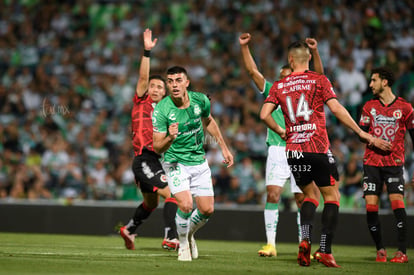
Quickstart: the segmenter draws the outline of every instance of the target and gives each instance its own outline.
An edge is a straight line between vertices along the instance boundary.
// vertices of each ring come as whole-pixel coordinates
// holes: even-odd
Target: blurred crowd
[[[76,1],[4,0],[0,5],[0,198],[58,199],[65,198],[100,200],[136,200],[142,197],[136,188],[131,168],[133,156],[130,128],[130,115],[138,74],[139,62],[143,52],[142,33],[148,26],[158,40],[151,59],[151,72],[163,75],[170,65],[182,65],[188,70],[191,81],[191,89],[208,94],[211,98],[212,113],[234,152],[236,163],[232,169],[223,168],[221,156],[214,141],[206,137],[205,146],[212,171],[217,202],[228,204],[262,204],[265,199],[264,172],[267,152],[266,141],[266,127],[257,117],[264,98],[253,85],[242,64],[238,38],[241,33],[248,32],[252,35],[251,49],[260,70],[269,82],[276,80],[281,66],[286,63],[286,48],[292,41],[309,37],[316,38],[326,74],[331,81],[339,98],[358,122],[361,105],[372,96],[368,86],[371,68],[384,65],[392,68],[397,80],[392,90],[410,102],[414,102],[414,2],[409,0],[344,1],[340,0],[238,0],[156,1],[146,0],[124,1],[82,0]],[[340,184],[342,206],[352,208],[362,207],[361,190],[363,144],[351,133],[343,127],[327,112],[328,130],[333,151],[336,156],[341,177]],[[408,140],[406,169],[407,191],[407,205],[414,205],[414,191],[411,181],[414,165],[411,142]],[[286,209],[293,205],[288,189],[283,198]]]

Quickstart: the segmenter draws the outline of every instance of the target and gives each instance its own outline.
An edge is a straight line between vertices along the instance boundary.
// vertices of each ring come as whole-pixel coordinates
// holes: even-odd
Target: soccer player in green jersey
[[[264,212],[265,225],[267,244],[258,251],[258,255],[268,257],[277,256],[276,243],[276,237],[278,220],[279,216],[278,205],[284,184],[290,182],[291,191],[293,192],[298,209],[297,217],[298,231],[298,240],[301,241],[300,220],[300,207],[305,196],[297,185],[288,165],[285,153],[286,142],[276,133],[268,128],[267,136],[268,154],[266,164],[266,190],[267,194]],[[252,36],[248,33],[243,33],[239,38],[239,42],[241,46],[241,51],[245,67],[258,89],[262,92],[265,97],[269,96],[269,91],[273,83],[268,82],[258,69],[252,56],[248,45]],[[311,48],[314,61],[315,70],[320,73],[323,73],[323,68],[317,47],[317,43],[315,39],[309,38],[307,42]],[[284,127],[285,123],[282,110],[279,108],[272,113],[272,116],[278,124]],[[290,75],[292,71],[287,64],[280,69],[280,79]]]
[[[195,232],[204,226],[214,211],[214,195],[210,169],[208,165],[203,147],[204,135],[204,129],[213,137],[220,147],[224,158],[223,162],[229,167],[233,165],[233,157],[224,140],[218,126],[210,113],[210,102],[207,96],[203,94],[187,90],[190,82],[186,70],[181,67],[175,66],[167,69],[167,86],[170,95],[158,103],[154,110],[153,117],[153,145],[156,152],[163,155],[163,166],[166,173],[169,187],[178,204],[176,219],[177,229],[180,244],[178,254],[178,261],[189,261],[198,258],[198,252],[194,237]],[[197,207],[193,212],[193,196]]]

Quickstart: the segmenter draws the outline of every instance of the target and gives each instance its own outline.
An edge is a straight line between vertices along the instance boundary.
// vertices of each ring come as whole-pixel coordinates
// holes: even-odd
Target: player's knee
[[[302,205],[303,201],[303,198],[301,199],[296,198],[295,200],[296,202],[297,208],[300,209]]]
[[[180,203],[179,201],[179,208],[180,208],[182,212],[187,213],[188,213],[192,212],[193,208],[193,206],[192,202],[185,202],[181,201]]]
[[[213,207],[209,207],[205,209],[199,209],[200,213],[205,216],[209,217],[210,216],[214,213],[214,207],[212,206]]]
[[[147,200],[145,201],[144,199],[145,205],[146,207],[150,209],[153,209],[157,208],[158,204],[158,201],[156,200]]]
[[[267,197],[267,202],[272,203],[279,203],[280,199],[280,193],[276,192],[268,192]]]
[[[165,187],[161,189],[158,189],[157,192],[159,195],[166,199],[168,199],[172,197],[170,190],[168,186]]]

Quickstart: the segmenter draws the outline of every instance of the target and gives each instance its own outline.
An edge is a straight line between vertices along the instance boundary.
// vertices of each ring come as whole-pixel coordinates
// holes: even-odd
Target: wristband
[[[150,55],[151,51],[149,50],[145,50],[144,48],[144,52],[143,56],[146,57],[150,57]]]

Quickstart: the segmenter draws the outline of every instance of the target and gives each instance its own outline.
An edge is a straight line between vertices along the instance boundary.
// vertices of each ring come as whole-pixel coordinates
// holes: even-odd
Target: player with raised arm
[[[154,152],[153,143],[153,138],[152,115],[154,107],[166,94],[166,88],[165,81],[161,76],[157,75],[149,76],[150,68],[150,52],[156,44],[157,39],[152,40],[152,30],[146,29],[143,34],[144,44],[144,54],[141,61],[139,72],[139,79],[136,88],[136,93],[133,100],[133,106],[131,115],[132,119],[132,141],[135,154],[132,167],[136,182],[139,186],[143,195],[143,201],[137,208],[133,216],[127,224],[120,228],[120,235],[124,238],[126,249],[135,249],[135,231],[151,214],[155,210],[159,203],[159,196],[164,197],[165,201],[163,211],[163,215],[165,226],[165,235],[161,246],[165,249],[177,250],[179,244],[176,230],[175,217],[177,209],[177,204],[175,199],[171,197],[171,193],[161,164],[159,160],[160,156]]]
[[[279,217],[278,205],[284,184],[290,181],[290,188],[295,198],[296,204],[298,208],[297,216],[298,234],[298,240],[301,241],[300,220],[300,208],[304,198],[303,193],[297,185],[288,165],[285,152],[286,142],[277,134],[268,128],[267,135],[268,154],[266,162],[266,190],[267,194],[264,215],[267,244],[258,251],[259,256],[277,256],[276,241],[277,228]],[[239,36],[239,41],[244,64],[250,76],[261,93],[266,97],[268,96],[272,83],[267,81],[259,70],[250,52],[248,44],[251,40],[251,36],[248,32]],[[323,75],[323,68],[317,47],[317,41],[309,37],[306,41],[310,47],[314,61],[315,70]],[[285,128],[284,116],[279,106],[272,114],[273,119],[281,126]],[[291,74],[292,70],[287,64],[280,69],[280,80]]]
[[[204,137],[204,129],[213,137],[220,147],[224,158],[223,162],[229,167],[233,165],[233,157],[227,146],[215,121],[210,113],[210,101],[206,95],[186,90],[190,82],[186,71],[183,67],[176,66],[167,69],[167,84],[170,95],[156,105],[153,116],[154,138],[154,148],[159,154],[163,153],[163,164],[171,191],[176,199],[178,204],[176,219],[177,228],[180,244],[178,255],[178,261],[190,261],[198,258],[198,251],[194,237],[195,233],[204,226],[214,211],[214,194],[210,170],[203,147]],[[193,196],[197,207],[193,210]]]
[[[382,241],[381,224],[378,216],[379,204],[379,198],[383,190],[385,184],[393,212],[396,219],[396,227],[398,243],[398,249],[394,256],[390,261],[396,263],[408,263],[408,258],[406,254],[407,226],[406,214],[404,200],[404,190],[405,182],[403,176],[403,169],[405,158],[405,136],[407,129],[414,142],[414,118],[412,105],[402,98],[395,95],[392,91],[391,87],[394,82],[394,78],[393,73],[385,67],[372,69],[370,85],[375,99],[366,102],[363,108],[360,120],[360,125],[362,129],[377,137],[391,142],[393,147],[388,151],[383,151],[367,145],[364,156],[364,169],[363,190],[366,203],[367,223],[371,236],[375,243],[377,251],[376,262],[387,262],[387,254]]]
[[[274,131],[286,140],[286,152],[287,158],[297,184],[304,194],[305,198],[301,208],[301,219],[302,241],[300,242],[297,260],[300,266],[310,266],[312,226],[316,209],[319,203],[319,198],[315,197],[315,185],[311,184],[313,180],[324,198],[324,206],[322,214],[322,224],[320,242],[320,251],[317,260],[329,267],[339,267],[332,254],[331,246],[338,218],[340,193],[336,184],[337,170],[335,160],[329,149],[329,141],[326,128],[326,121],[324,109],[325,103],[333,114],[346,126],[356,133],[363,140],[374,146],[387,150],[391,147],[390,143],[376,138],[361,130],[345,108],[339,103],[329,80],[323,75],[309,70],[309,62],[311,58],[309,47],[305,41],[298,41],[291,44],[288,49],[288,62],[293,71],[291,75],[274,83],[260,113],[261,119]],[[280,104],[285,120],[286,130],[276,123],[271,114]]]

